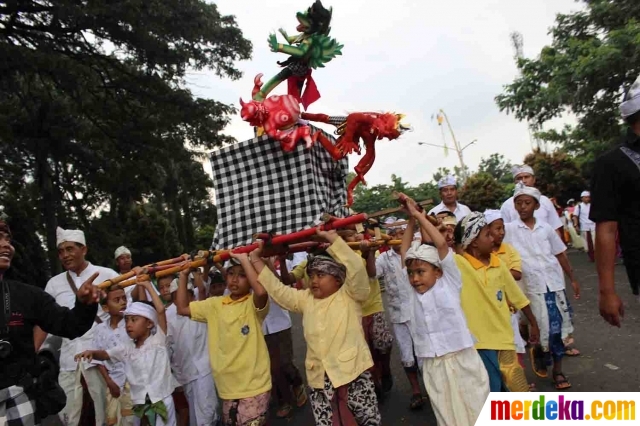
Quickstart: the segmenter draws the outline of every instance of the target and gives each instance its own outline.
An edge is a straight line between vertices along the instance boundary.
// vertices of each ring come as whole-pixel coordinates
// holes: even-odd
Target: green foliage
[[[640,73],[640,3],[635,0],[583,0],[586,10],[570,14],[559,14],[554,25],[550,31],[553,38],[551,45],[543,48],[536,59],[519,59],[518,66],[522,75],[505,87],[504,93],[495,98],[500,109],[513,114],[520,120],[529,120],[535,125],[540,126],[550,120],[569,112],[578,118],[577,126],[567,126],[561,131],[542,132],[537,135],[542,139],[557,144],[566,152],[578,158],[583,171],[589,174],[593,159],[617,141],[621,135],[622,129],[618,107],[624,93]]]
[[[470,207],[472,211],[483,211],[487,209],[499,209],[505,199],[511,196],[507,192],[507,186],[485,171],[479,171],[468,178],[461,190],[459,194],[460,200],[465,204]]]
[[[536,186],[542,193],[550,198],[555,197],[560,205],[565,205],[566,201],[571,198],[577,199],[580,193],[587,188],[587,183],[581,172],[578,164],[572,157],[561,151],[556,151],[552,153],[547,153],[537,150],[526,156],[524,162],[532,167],[536,173]]]
[[[504,155],[498,153],[494,153],[487,158],[482,158],[479,165],[478,172],[490,174],[497,181],[504,185],[508,185],[513,183],[512,168],[512,164],[504,158]]]
[[[433,180],[436,184],[443,176],[451,175],[455,176],[458,182],[461,183],[465,181],[465,177],[469,175],[469,169],[465,166],[464,173],[462,167],[454,166],[453,173],[449,168],[443,167],[439,167],[433,175]]]

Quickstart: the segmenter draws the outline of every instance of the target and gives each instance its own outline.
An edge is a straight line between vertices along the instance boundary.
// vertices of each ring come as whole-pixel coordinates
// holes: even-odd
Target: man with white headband
[[[93,401],[95,413],[95,423],[102,426],[106,421],[106,384],[97,367],[98,363],[78,362],[74,361],[74,355],[92,347],[93,343],[93,328],[83,336],[74,340],[63,339],[59,359],[60,366],[59,383],[68,398],[65,408],[58,414],[64,425],[75,426],[79,424],[83,402],[83,391],[81,380],[83,378]],[[46,285],[45,291],[53,297],[59,305],[72,308],[75,304],[77,289],[92,275],[97,272],[98,276],[94,281],[94,286],[119,275],[111,269],[94,265],[86,260],[87,246],[84,233],[80,230],[66,230],[58,227],[56,233],[57,240],[58,256],[63,266],[66,271],[51,278]],[[37,330],[35,340],[38,348],[47,336],[43,331]],[[97,322],[108,321],[109,315],[104,311],[99,309],[99,316],[95,318]]]
[[[563,239],[563,225],[552,202],[548,197],[541,195],[540,200],[540,208],[535,213],[536,219],[547,223],[557,232],[561,239]],[[513,167],[512,172],[516,184],[521,182],[528,187],[535,187],[536,181],[534,170],[528,165],[518,165]],[[514,198],[512,196],[504,202],[501,208],[501,213],[505,224],[515,221],[519,216],[514,205]]]
[[[574,210],[574,214],[572,218],[574,226],[581,235],[584,242],[585,248],[588,254],[590,262],[594,262],[595,260],[594,248],[595,242],[595,223],[589,219],[589,217],[591,206],[591,196],[589,191],[583,191],[581,194],[581,201]]]
[[[626,94],[620,108],[621,115],[628,127],[626,135],[621,144],[598,158],[594,166],[591,185],[592,205],[589,218],[596,223],[596,240],[595,255],[599,279],[600,297],[600,312],[606,321],[619,327],[624,311],[622,303],[615,290],[614,272],[616,261],[616,235],[618,235],[626,269],[633,294],[640,296],[640,76]]]
[[[429,215],[435,214],[436,215],[444,210],[448,210],[455,214],[457,221],[459,222],[472,211],[467,206],[458,202],[458,190],[457,181],[455,177],[451,175],[446,175],[438,181],[438,187],[440,196],[442,201],[428,212]]]
[[[126,246],[121,246],[116,249],[114,256],[117,267],[120,274],[125,274],[132,270],[132,253]]]

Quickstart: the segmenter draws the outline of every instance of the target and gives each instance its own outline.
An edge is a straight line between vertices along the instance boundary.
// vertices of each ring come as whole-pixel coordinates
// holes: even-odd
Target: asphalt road
[[[640,391],[640,369],[637,364],[640,357],[640,331],[636,328],[640,321],[640,304],[631,293],[623,266],[616,267],[616,282],[618,290],[625,304],[625,316],[622,328],[614,328],[605,323],[599,315],[597,301],[597,277],[594,264],[589,263],[585,253],[572,251],[569,256],[582,289],[580,300],[574,300],[570,284],[566,287],[574,309],[575,345],[582,353],[579,357],[565,358],[564,371],[574,387],[567,391],[579,392],[618,391]],[[394,378],[394,387],[386,396],[380,407],[384,425],[403,425],[410,426],[437,425],[429,403],[420,411],[411,411],[408,407],[411,394],[409,384],[400,363],[398,347],[394,347],[392,354],[392,367]],[[295,363],[304,375],[304,359],[306,348],[302,334],[300,316],[292,313]],[[270,426],[294,425],[314,425],[313,418],[308,405],[302,409],[295,410],[289,419],[271,419]],[[534,376],[528,367],[527,375],[531,381],[535,382],[538,390],[550,392],[555,391],[550,379],[540,379]],[[47,419],[44,425],[49,426],[58,424]]]

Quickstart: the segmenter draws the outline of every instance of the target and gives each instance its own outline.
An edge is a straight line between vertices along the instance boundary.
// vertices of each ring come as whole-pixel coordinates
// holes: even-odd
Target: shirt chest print
[[[250,330],[250,328],[249,326],[245,324],[241,329],[241,333],[245,336],[249,334]]]
[[[497,300],[501,302],[503,299],[503,294],[502,290],[498,290],[496,294],[496,296]]]

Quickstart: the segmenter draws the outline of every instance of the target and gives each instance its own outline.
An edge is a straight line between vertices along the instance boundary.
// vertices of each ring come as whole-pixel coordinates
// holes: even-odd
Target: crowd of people
[[[316,232],[328,248],[305,255],[264,257],[262,244],[249,254],[232,254],[228,264],[192,270],[186,260],[179,275],[137,282],[130,286],[111,285],[103,293],[94,285],[128,272],[144,277],[145,268],[135,267],[129,248],[117,247],[113,259],[119,272],[87,262],[88,245],[82,230],[57,230],[58,257],[66,271],[50,279],[45,290],[2,278],[2,313],[0,325],[0,422],[11,426],[39,424],[43,416],[58,413],[63,425],[217,425],[258,426],[267,424],[271,415],[284,418],[309,403],[316,425],[382,425],[379,407],[394,384],[390,354],[396,345],[411,389],[407,408],[419,409],[429,402],[440,426],[474,425],[489,392],[534,390],[525,372],[550,380],[558,391],[572,387],[563,370],[564,357],[580,355],[575,346],[571,304],[564,287],[567,276],[575,299],[581,294],[569,260],[566,242],[583,249],[598,263],[601,315],[617,326],[624,311],[612,284],[617,232],[633,291],[638,294],[636,241],[631,239],[639,224],[617,190],[627,184],[630,194],[639,190],[637,169],[612,167],[613,155],[640,160],[640,79],[635,92],[631,91],[622,107],[631,130],[622,152],[605,154],[597,165],[593,183],[594,207],[588,191],[582,192],[580,205],[560,209],[537,189],[534,170],[527,165],[514,167],[515,191],[499,210],[473,211],[459,202],[456,178],[446,175],[438,184],[442,202],[426,214],[414,200],[401,195],[407,221],[387,216],[383,228],[396,243],[378,251],[367,233],[350,230]],[[301,315],[306,353],[304,367],[307,385],[294,361],[290,311]],[[9,268],[15,251],[9,224],[0,220],[0,279]],[[62,337],[57,365],[49,349]],[[382,297],[380,279],[386,283],[386,304]]]

